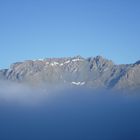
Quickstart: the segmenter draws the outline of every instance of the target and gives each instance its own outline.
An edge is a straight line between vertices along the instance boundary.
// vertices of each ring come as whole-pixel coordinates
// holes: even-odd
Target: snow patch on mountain
[[[53,62],[52,61],[51,66],[55,66],[60,64],[57,62]]]
[[[79,61],[83,61],[83,59],[77,58],[78,59],[74,59],[71,61],[75,62]]]
[[[73,85],[80,85],[81,86],[85,84],[85,82],[72,82]]]
[[[70,62],[70,60],[69,60],[64,63],[65,64],[71,63]]]

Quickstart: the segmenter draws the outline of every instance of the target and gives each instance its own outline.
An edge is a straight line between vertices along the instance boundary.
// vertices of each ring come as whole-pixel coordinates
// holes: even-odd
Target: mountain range
[[[17,62],[12,64],[9,69],[4,69],[0,70],[0,80],[22,83],[24,83],[35,86],[41,86],[39,85],[50,86],[48,85],[55,86],[63,85],[68,86],[83,86],[92,88],[97,89],[101,89],[101,88],[105,89],[130,90],[139,90],[140,88],[140,61],[135,62],[137,63],[131,64],[124,64],[118,65],[114,63],[110,60],[106,59],[101,56],[94,57],[84,58],[80,56],[74,56],[76,57],[58,58],[47,58],[35,60],[27,60],[23,62]]]

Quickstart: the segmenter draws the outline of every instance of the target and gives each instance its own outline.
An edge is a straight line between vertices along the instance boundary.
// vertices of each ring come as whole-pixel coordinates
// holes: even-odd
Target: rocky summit
[[[77,57],[59,58],[49,58],[34,60],[29,60],[22,62],[18,62],[11,65],[9,69],[6,69],[0,70],[0,80],[11,81],[20,83],[24,83],[37,86],[43,85],[46,86],[50,85],[57,86],[61,85],[72,86],[84,86],[96,89],[101,89],[99,88],[107,89],[128,90],[139,90],[140,88],[140,61],[135,62],[137,63],[132,64],[128,64],[118,65],[114,64],[111,60],[104,59],[104,58],[100,56],[94,57],[84,58],[80,56],[75,56]]]

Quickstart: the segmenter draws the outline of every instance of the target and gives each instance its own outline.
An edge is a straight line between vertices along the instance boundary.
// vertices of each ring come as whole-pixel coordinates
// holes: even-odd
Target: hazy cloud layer
[[[1,82],[0,87],[0,113],[1,111],[0,120],[0,139],[29,140],[47,139],[52,140],[60,139],[63,140],[85,140],[90,139],[107,140],[120,140],[129,139],[135,140],[140,138],[139,134],[140,128],[140,120],[139,122],[140,114],[140,100],[139,96],[133,95],[123,95],[122,93],[105,91],[94,91],[90,89],[82,88],[61,88],[54,88],[50,87],[44,88],[32,88],[22,84],[16,83],[5,82]]]
[[[103,90],[99,91],[88,88],[80,87],[77,86],[77,88],[67,87],[62,87],[64,86],[58,87],[33,87],[23,84],[11,82],[4,81],[0,81],[0,100],[4,102],[14,102],[30,104],[34,104],[49,100],[56,96],[60,98],[61,97],[66,96],[64,97],[69,97],[77,99],[79,95],[79,99],[80,98],[83,96],[87,97],[88,99],[91,95],[94,102],[94,99],[107,99],[107,100],[111,98],[116,100],[117,99],[128,99],[128,98],[132,99],[136,98],[139,99],[139,93],[130,93],[127,95],[123,94],[125,93]]]

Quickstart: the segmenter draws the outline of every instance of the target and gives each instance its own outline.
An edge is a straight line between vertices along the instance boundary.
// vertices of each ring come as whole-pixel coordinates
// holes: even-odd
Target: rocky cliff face
[[[114,89],[140,89],[140,77],[139,79],[140,71],[140,65],[139,61],[134,64],[126,65],[115,65],[112,61],[105,59],[100,56],[98,56],[94,58],[91,57],[86,59],[79,56],[71,58],[51,58],[53,59],[48,58],[40,60],[29,60],[12,64],[8,70],[0,70],[0,79],[4,79],[12,81],[30,84],[35,85],[62,85],[81,86],[85,86],[97,89],[97,88]]]

